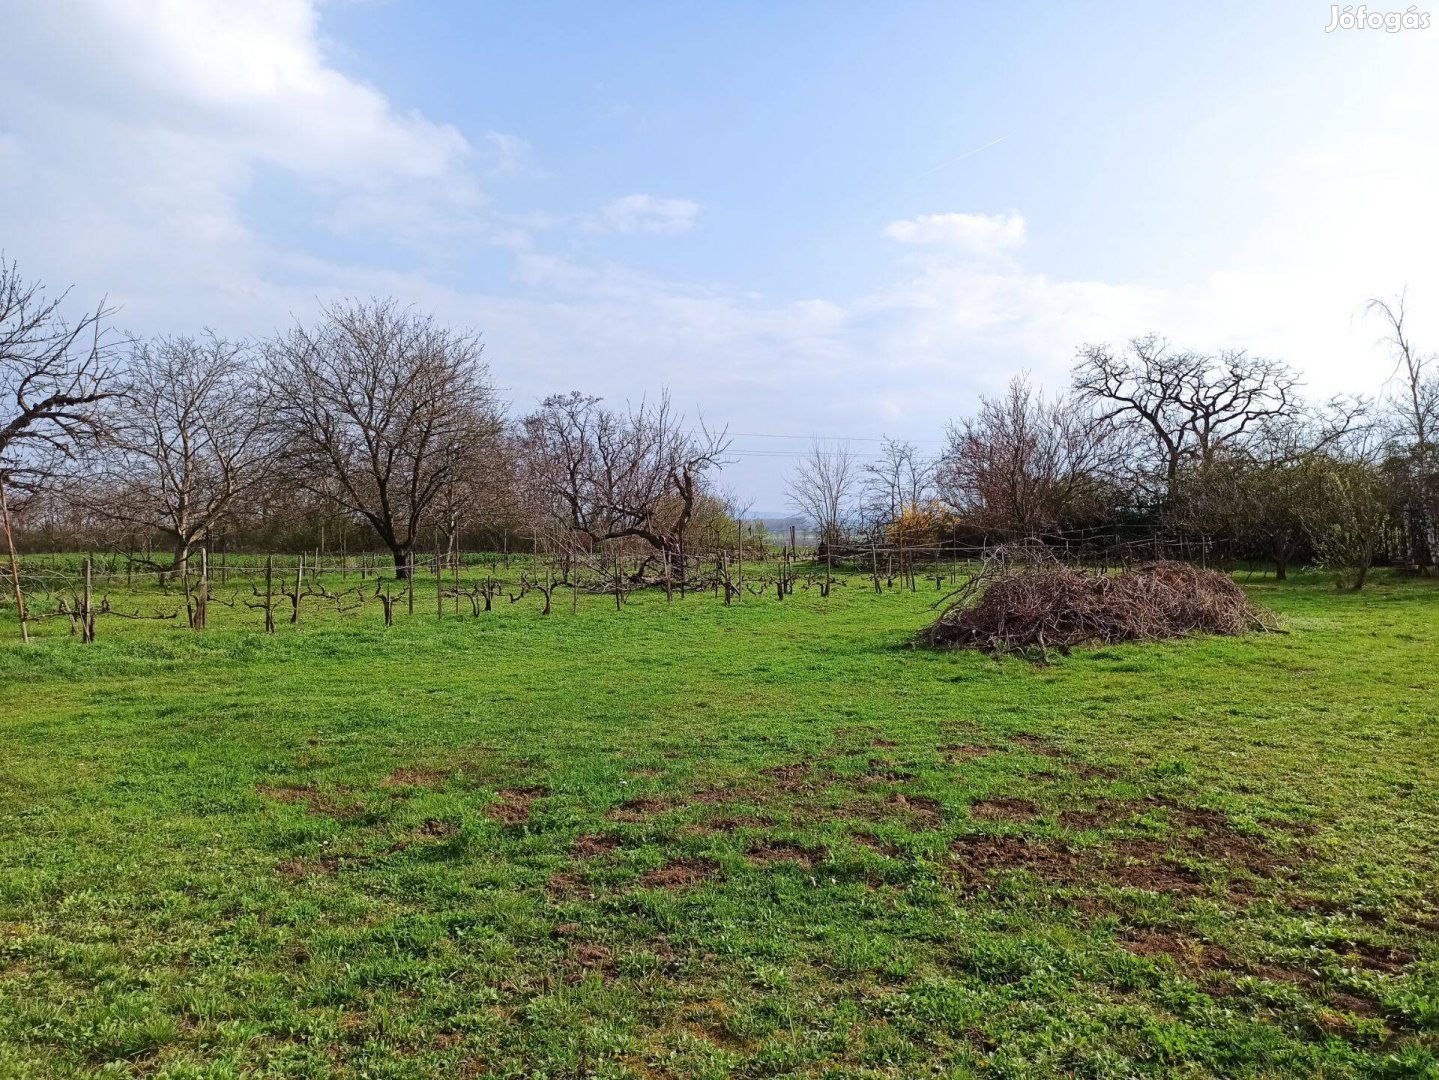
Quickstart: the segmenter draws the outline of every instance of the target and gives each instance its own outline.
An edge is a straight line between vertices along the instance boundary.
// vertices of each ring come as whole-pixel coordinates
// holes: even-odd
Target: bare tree
[[[878,460],[866,463],[861,467],[864,514],[868,520],[882,526],[896,522],[907,512],[917,511],[935,496],[934,482],[936,463],[922,455],[914,443],[886,436],[882,442]]]
[[[106,404],[107,436],[95,466],[82,470],[83,492],[97,516],[164,535],[171,543],[176,571],[185,572],[192,545],[212,531],[232,506],[265,477],[273,446],[250,345],[206,333],[197,338],[182,337],[132,341],[121,392]]]
[[[708,479],[720,466],[729,441],[724,431],[712,432],[701,422],[698,430],[687,429],[684,417],[673,410],[667,391],[656,401],[621,412],[604,408],[600,398],[576,392],[548,397],[523,422],[525,485],[543,511],[592,544],[628,538],[641,540],[667,561],[673,579],[683,579],[685,539]]]
[[[1012,379],[1003,398],[982,398],[978,414],[948,427],[949,446],[938,475],[945,500],[976,526],[1011,534],[1030,535],[1080,519],[1095,519],[1108,509],[1104,499],[1106,483],[1120,455],[1121,436],[1114,428],[1095,423],[1093,413],[1080,401],[1065,396],[1049,402],[1022,374]]]
[[[0,401],[0,482],[23,488],[36,485],[46,473],[45,464],[72,454],[77,444],[92,442],[102,429],[99,404],[113,393],[109,383],[114,371],[113,345],[106,324],[113,311],[102,303],[71,323],[61,311],[67,292],[50,298],[42,285],[21,279],[15,263],[6,263],[0,255]]]
[[[397,576],[407,577],[423,527],[431,524],[437,504],[455,478],[469,470],[478,453],[493,444],[501,429],[495,397],[477,336],[452,330],[392,300],[351,301],[325,307],[321,321],[313,328],[298,326],[271,344],[265,379],[270,409],[282,439],[283,459],[300,487],[326,497],[367,522],[394,556]]]
[[[1096,420],[1130,429],[1150,444],[1151,452],[1137,473],[1158,479],[1158,498],[1166,504],[1173,502],[1182,467],[1188,463],[1209,464],[1221,450],[1234,448],[1253,436],[1265,422],[1292,409],[1299,380],[1284,363],[1250,356],[1242,350],[1227,350],[1214,354],[1172,350],[1165,338],[1152,334],[1133,338],[1119,354],[1106,345],[1081,346],[1074,373],[1074,390],[1098,409]]]
[[[791,504],[816,530],[821,544],[830,547],[842,540],[845,527],[851,516],[852,502],[860,483],[859,463],[846,444],[816,441],[805,456],[795,465],[786,483],[786,493]]]
[[[1384,321],[1388,331],[1383,340],[1395,355],[1396,367],[1389,384],[1388,409],[1390,452],[1399,480],[1397,493],[1403,515],[1407,518],[1406,538],[1412,545],[1415,564],[1432,567],[1439,544],[1435,526],[1439,519],[1439,430],[1439,356],[1420,354],[1409,335],[1405,297],[1402,293],[1391,301],[1369,300],[1367,310]]]
[[[1307,530],[1319,563],[1341,570],[1340,585],[1354,592],[1362,588],[1382,546],[1391,521],[1392,492],[1390,482],[1366,448],[1360,447],[1357,451],[1342,457],[1326,455],[1316,460],[1309,473],[1310,483],[1304,488],[1303,515]]]

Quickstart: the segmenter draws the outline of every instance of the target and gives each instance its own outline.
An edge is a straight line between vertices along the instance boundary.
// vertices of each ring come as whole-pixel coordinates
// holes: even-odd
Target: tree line
[[[722,487],[728,434],[685,418],[663,390],[621,409],[578,391],[547,397],[525,415],[510,416],[498,394],[479,337],[391,299],[348,300],[321,307],[314,319],[263,339],[233,339],[212,332],[143,338],[120,334],[105,303],[79,310],[0,259],[0,506],[11,551],[81,547],[117,551],[182,572],[199,544],[242,550],[333,548],[388,552],[400,577],[409,576],[419,551],[509,547],[584,554],[615,546],[636,557],[637,574],[683,578],[688,554],[705,547],[763,542],[741,526],[749,509]],[[1068,388],[1051,395],[1023,375],[948,426],[942,451],[926,456],[908,439],[887,439],[875,459],[862,461],[843,444],[813,446],[788,477],[789,499],[829,552],[877,543],[930,550],[1030,536],[1123,533],[1202,538],[1218,559],[1267,560],[1279,574],[1304,561],[1342,568],[1355,588],[1381,559],[1428,571],[1434,564],[1439,495],[1434,442],[1439,402],[1437,363],[1412,343],[1403,297],[1368,305],[1394,356],[1395,370],[1381,399],[1308,400],[1290,366],[1241,351],[1188,352],[1155,335],[1079,348]]]

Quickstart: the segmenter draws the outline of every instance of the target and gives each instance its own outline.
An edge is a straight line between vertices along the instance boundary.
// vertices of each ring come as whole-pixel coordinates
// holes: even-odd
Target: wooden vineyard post
[[[742,517],[739,522],[737,559],[738,563],[737,571],[738,577],[738,585],[737,596],[738,602],[743,603],[744,593],[744,521]]]
[[[578,606],[578,566],[576,565],[571,569],[572,577],[571,583],[572,589],[572,615],[577,614]]]
[[[437,596],[437,620],[442,621],[444,612],[443,597],[443,577],[440,554],[440,549],[437,541],[434,558],[434,574],[436,582]]]
[[[83,642],[87,644],[93,643],[95,639],[95,624],[93,608],[92,569],[92,559],[88,554],[85,559],[84,570],[83,604],[82,617]]]
[[[454,607],[454,612],[457,617],[460,613],[461,573],[461,560],[458,543],[452,543],[451,547],[453,563]]]
[[[415,591],[414,587],[415,565],[415,558],[412,550],[408,555],[407,568],[407,607],[409,616],[413,617],[415,609]]]
[[[208,557],[207,548],[202,546],[200,552],[201,567],[199,587],[196,599],[196,613],[194,629],[202,630],[206,627],[208,592]]]
[[[300,620],[301,603],[304,567],[304,557],[301,553],[298,557],[294,599],[291,620],[292,624],[298,624]]]
[[[12,583],[17,609],[21,639],[24,644],[29,642],[28,629],[17,556],[14,544],[8,507],[8,499],[3,481],[0,479],[0,517],[3,517],[3,524],[8,550]]]
[[[386,585],[383,593],[381,597],[384,617],[384,625],[388,627],[393,625],[393,610],[394,600],[391,594],[390,586]]]
[[[268,634],[274,634],[275,630],[273,611],[273,556],[269,554],[266,558],[264,577],[265,587],[264,605],[265,631]]]

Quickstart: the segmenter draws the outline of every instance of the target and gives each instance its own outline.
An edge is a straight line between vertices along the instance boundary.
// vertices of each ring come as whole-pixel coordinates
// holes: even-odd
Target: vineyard
[[[0,1075],[637,1077],[999,1075],[1424,1076],[1439,1068],[1439,913],[1431,838],[1439,824],[1439,771],[1434,754],[1435,583],[1380,574],[1361,595],[1336,592],[1327,574],[1246,586],[1289,632],[1080,649],[1047,665],[911,647],[963,564],[872,574],[852,560],[793,560],[692,561],[681,587],[627,585],[644,560],[594,566],[515,554],[417,564],[413,592],[370,560],[196,556],[187,582],[91,556],[92,643],[55,607],[85,601],[85,556],[24,558],[33,639],[25,646],[10,620],[0,656]],[[267,570],[275,633],[264,633]]]

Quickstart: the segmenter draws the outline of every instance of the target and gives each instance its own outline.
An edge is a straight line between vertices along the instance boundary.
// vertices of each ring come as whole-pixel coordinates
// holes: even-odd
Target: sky
[[[127,332],[266,335],[342,296],[391,296],[482,334],[493,377],[517,417],[547,394],[580,388],[619,406],[668,391],[690,417],[735,433],[725,483],[760,512],[784,510],[784,476],[814,437],[844,441],[863,457],[887,434],[939,451],[946,425],[1023,370],[1057,391],[1079,346],[1157,331],[1189,349],[1241,347],[1299,368],[1313,394],[1381,391],[1393,367],[1363,302],[1406,291],[1420,347],[1439,348],[1439,28],[1333,30],[1328,3],[1080,4],[865,3],[482,3],[475,0],[3,0],[0,4],[0,249],[22,269],[88,306],[107,295]]]

